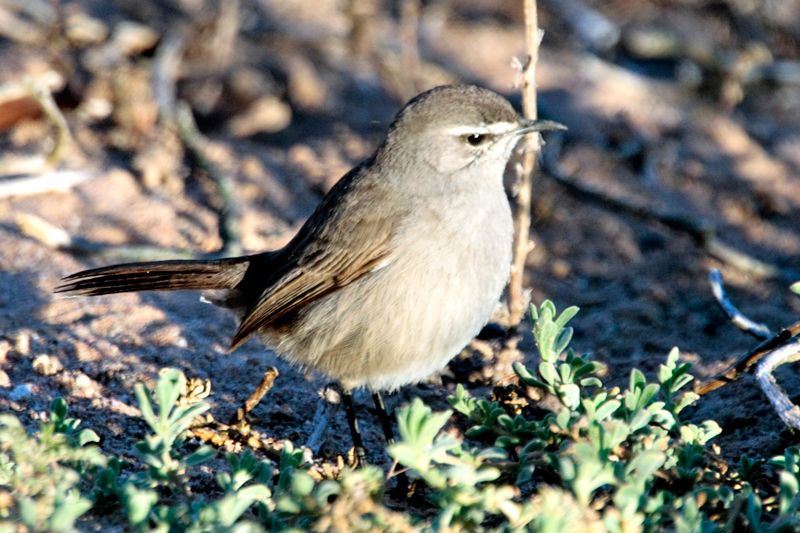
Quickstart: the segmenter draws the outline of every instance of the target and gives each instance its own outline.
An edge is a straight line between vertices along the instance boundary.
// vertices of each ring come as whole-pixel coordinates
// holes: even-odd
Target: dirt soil
[[[161,367],[180,367],[188,376],[211,379],[213,417],[225,421],[258,383],[268,365],[276,365],[281,376],[252,415],[252,427],[269,439],[306,442],[322,378],[290,368],[253,339],[231,354],[226,349],[236,325],[233,316],[200,301],[196,293],[152,293],[69,299],[52,293],[60,277],[82,269],[127,260],[125,246],[144,245],[193,254],[212,253],[223,245],[219,229],[220,196],[208,174],[187,154],[174,130],[159,119],[152,76],[177,28],[184,41],[177,75],[177,97],[190,105],[205,137],[205,156],[231,180],[242,249],[249,253],[275,248],[288,241],[336,178],[371,152],[407,96],[447,80],[477,83],[496,89],[520,105],[512,59],[524,57],[522,10],[516,3],[464,0],[424,2],[417,29],[420,60],[407,53],[411,2],[348,13],[343,2],[242,1],[233,17],[223,16],[216,2],[65,2],[62,17],[91,16],[111,33],[56,39],[66,31],[54,18],[37,39],[0,38],[0,81],[9,84],[53,70],[65,80],[54,92],[75,139],[58,168],[90,173],[90,178],[64,191],[0,198],[0,410],[15,412],[29,424],[43,416],[54,397],[66,397],[73,414],[102,436],[104,449],[127,454],[146,429],[136,415],[134,383],[153,384]],[[633,366],[652,376],[672,346],[678,346],[700,380],[713,375],[758,342],[737,330],[716,306],[707,279],[710,268],[721,268],[732,299],[747,315],[777,330],[799,318],[800,299],[787,289],[800,264],[800,84],[745,75],[752,54],[769,53],[763,64],[800,62],[798,2],[772,3],[742,14],[736,2],[591,2],[627,36],[655,27],[677,37],[678,48],[651,59],[625,40],[601,54],[589,51],[563,16],[542,1],[540,24],[546,31],[538,67],[541,115],[565,123],[571,130],[545,148],[566,176],[617,198],[713,225],[721,242],[776,268],[777,275],[763,276],[719,258],[686,233],[576,194],[544,174],[535,179],[532,238],[536,245],[527,262],[526,278],[535,302],[552,299],[559,308],[578,305],[574,346],[608,365],[607,381],[623,384]],[[732,460],[744,452],[769,457],[798,439],[786,430],[751,376],[700,399],[691,417],[716,419],[725,430],[717,442]],[[485,343],[477,343],[440,376],[387,398],[390,409],[418,395],[439,409],[459,379],[482,393],[511,376],[493,374]],[[45,154],[53,145],[53,131],[45,118],[30,116],[2,121],[1,154],[11,160]],[[382,462],[380,429],[367,394],[356,397],[373,461]],[[79,246],[57,246],[30,235],[30,215],[66,231]],[[327,461],[348,450],[349,436],[343,415],[334,420],[321,455]],[[120,52],[120,25],[127,21],[151,32]],[[789,364],[777,376],[792,396],[800,395],[800,380]],[[524,356],[529,365],[537,362],[525,325]],[[691,54],[703,46],[712,52],[699,59]],[[22,12],[23,19],[37,25],[35,16]]]

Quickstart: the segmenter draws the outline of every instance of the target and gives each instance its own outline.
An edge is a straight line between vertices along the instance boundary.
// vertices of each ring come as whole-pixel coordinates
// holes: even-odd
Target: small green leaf
[[[184,462],[189,466],[194,466],[202,464],[213,459],[216,454],[216,450],[210,446],[202,446],[184,458]]]
[[[652,415],[646,410],[640,410],[636,411],[629,423],[631,432],[635,432],[643,428],[648,425],[652,418]]]
[[[78,433],[77,438],[77,442],[78,446],[84,446],[90,443],[99,443],[100,439],[96,432],[90,429],[83,429]]]
[[[549,390],[549,386],[535,378],[528,368],[521,363],[515,362],[512,366],[513,369],[522,382],[526,385],[547,391]]]
[[[570,409],[566,409],[561,410],[556,417],[556,423],[559,427],[563,429],[567,429],[569,425],[569,422],[571,418],[571,413]]]
[[[210,408],[210,404],[204,401],[200,401],[189,406],[174,409],[167,419],[170,432],[175,435],[180,435],[189,427],[195,418]]]
[[[561,363],[563,364],[558,365],[559,378],[562,383],[573,383],[572,376],[572,369],[570,365],[566,363]]]
[[[158,494],[152,490],[142,490],[138,489],[131,484],[126,484],[123,490],[123,502],[129,522],[135,527],[140,526],[145,524],[152,509],[158,500]]]
[[[580,309],[576,306],[570,306],[563,311],[559,317],[555,321],[558,328],[564,328],[567,323],[573,318],[577,315]],[[555,313],[555,307],[553,312]]]
[[[159,416],[162,420],[166,420],[168,414],[178,399],[186,383],[186,379],[184,375],[180,370],[173,368],[165,368],[160,373],[159,379],[156,386],[155,395],[159,408]]]
[[[68,406],[66,401],[62,398],[57,398],[52,401],[50,408],[51,412],[51,420],[55,422],[60,423],[65,419],[68,411]]]
[[[454,410],[468,417],[472,416],[475,409],[475,402],[469,393],[463,385],[460,383],[457,385],[455,393],[447,398],[449,404]]]
[[[591,361],[583,364],[579,366],[574,370],[573,375],[573,380],[578,381],[582,379],[587,376],[590,376],[597,373],[605,367],[600,362]]]
[[[53,513],[48,520],[49,524],[49,529],[53,531],[73,531],[75,521],[92,507],[92,501],[86,498],[81,497],[79,492],[75,491],[68,494],[63,501],[57,503]]]
[[[554,351],[557,355],[565,351],[572,339],[573,335],[573,328],[564,328],[558,335],[555,342]]]
[[[559,387],[559,395],[562,402],[565,406],[572,410],[576,409],[580,402],[580,388],[574,384],[566,384]]]
[[[610,416],[620,407],[621,403],[617,400],[609,400],[602,405],[598,408],[595,414],[595,420],[600,421],[604,420]]]
[[[540,309],[540,313],[542,317],[546,320],[552,320],[556,313],[556,308],[554,304],[551,300],[547,299],[541,304]]]
[[[579,383],[582,387],[602,387],[602,381],[598,378],[593,376],[591,377],[587,377],[580,380]]]
[[[248,499],[252,501],[265,501],[269,499],[272,494],[269,488],[263,484],[257,483],[259,484],[252,484],[237,491],[237,497]]]
[[[538,366],[538,371],[544,382],[551,386],[556,384],[558,382],[555,368],[553,364],[548,362],[542,361]]]
[[[779,472],[779,488],[780,513],[787,513],[791,511],[794,500],[800,490],[800,485],[796,476],[786,471]]]
[[[158,428],[158,421],[155,416],[150,397],[143,384],[139,383],[134,385],[134,390],[142,417],[152,430],[156,431]]]
[[[292,493],[298,496],[303,497],[310,495],[314,487],[314,479],[309,474],[304,471],[296,471],[293,475],[291,481],[291,489]]]
[[[17,503],[21,521],[31,529],[35,529],[37,515],[35,502],[30,498],[21,494],[17,499]]]
[[[666,459],[666,455],[660,451],[652,450],[644,450],[630,460],[625,468],[625,473],[626,479],[630,479],[637,484],[642,484],[652,479],[656,471],[661,468]]]
[[[629,390],[634,391],[643,387],[646,383],[646,379],[643,373],[639,369],[635,368],[631,370],[629,381]]]

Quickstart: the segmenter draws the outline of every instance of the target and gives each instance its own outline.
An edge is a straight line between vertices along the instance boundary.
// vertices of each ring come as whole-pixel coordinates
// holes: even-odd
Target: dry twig
[[[0,198],[27,196],[41,193],[57,191],[65,191],[93,177],[93,173],[84,171],[74,170],[56,170],[36,175],[29,175],[0,181]]]
[[[238,408],[235,414],[230,421],[230,425],[236,425],[245,422],[247,416],[260,402],[263,397],[273,387],[275,380],[279,375],[278,370],[274,367],[270,366],[264,373],[259,384],[246,400],[242,406]]]
[[[774,334],[769,327],[764,324],[755,322],[745,315],[730,301],[724,287],[721,272],[716,268],[709,271],[709,281],[711,285],[713,294],[718,305],[736,327],[762,341],[774,336]]]
[[[151,261],[169,259],[187,259],[198,258],[197,254],[177,249],[146,246],[131,245],[127,246],[101,244],[72,236],[67,232],[38,216],[28,213],[17,214],[15,221],[21,233],[41,243],[49,248],[72,253],[78,255],[91,255],[95,257],[127,262],[132,261]]]
[[[66,120],[52,97],[47,80],[39,80],[28,78],[21,85],[27,95],[34,100],[44,116],[53,126],[56,132],[53,147],[45,157],[38,155],[0,162],[0,172],[14,177],[0,181],[0,198],[31,195],[54,191],[64,191],[92,177],[93,173],[81,170],[53,169],[64,157],[65,153],[72,143],[72,137]],[[12,84],[1,87],[0,91],[10,98],[18,97],[20,86]]]
[[[174,128],[195,166],[205,172],[216,186],[220,200],[220,205],[217,209],[219,234],[224,245],[217,255],[224,256],[240,255],[241,251],[241,243],[239,223],[239,210],[233,194],[233,183],[229,176],[221,172],[205,153],[206,140],[197,127],[189,105],[178,101],[175,94],[175,84],[177,79],[183,47],[183,39],[177,31],[167,35],[157,53],[153,69],[154,94],[158,103],[160,116],[166,127]]]
[[[217,167],[205,154],[204,145],[206,141],[198,129],[188,105],[184,104],[178,106],[177,125],[179,135],[196,166],[205,172],[215,185],[220,199],[220,205],[217,209],[219,235],[223,244],[222,248],[217,254],[221,256],[229,256],[240,255],[242,251],[240,230],[238,205],[235,199],[233,182],[228,175],[220,171]]]
[[[756,375],[761,387],[787,425],[800,429],[800,415],[777,384],[772,374],[775,368],[785,363],[800,359],[800,355],[795,356],[796,350],[787,349],[787,346],[798,345],[796,340],[789,344],[800,332],[800,322],[793,324],[776,335],[765,325],[755,322],[737,309],[729,299],[724,289],[721,273],[713,268],[709,275],[709,279],[715,299],[723,311],[739,329],[763,341],[763,342],[740,358],[736,363],[712,379],[695,386],[695,392],[704,395],[736,380],[757,364]]]
[[[645,221],[663,224],[673,230],[688,234],[710,256],[715,258],[725,264],[759,279],[770,279],[793,280],[800,277],[800,273],[770,264],[737,249],[725,243],[719,238],[717,228],[711,222],[682,213],[636,203],[629,200],[613,196],[574,177],[567,177],[562,171],[558,163],[557,143],[550,143],[543,157],[543,166],[547,175],[573,195],[593,202],[607,209],[617,212],[623,212]]]
[[[320,392],[320,397],[312,421],[312,430],[306,443],[306,447],[315,455],[319,454],[324,440],[325,433],[333,417],[338,410],[341,404],[341,395],[337,387],[329,384],[324,387]]]
[[[179,30],[168,32],[159,46],[154,58],[152,75],[153,91],[159,111],[159,117],[167,127],[174,127],[177,114],[177,106],[175,92],[175,87],[184,46],[184,39]]]
[[[73,140],[66,120],[53,98],[49,88],[45,85],[32,79],[27,79],[25,82],[26,87],[41,109],[44,115],[48,120],[56,129],[56,138],[52,149],[48,155],[46,160],[48,165],[54,165],[62,160],[67,149]]]
[[[771,353],[790,342],[796,336],[800,335],[800,320],[783,329],[772,337],[761,343],[743,355],[730,367],[720,374],[705,382],[697,384],[694,389],[697,394],[704,395],[720,388],[738,379],[753,368],[754,366]]]
[[[509,328],[513,330],[520,322],[525,312],[528,301],[523,286],[526,259],[533,246],[530,236],[531,212],[532,180],[537,155],[541,146],[540,133],[527,134],[525,141],[525,150],[522,163],[516,167],[517,174],[515,186],[516,196],[514,220],[515,231],[513,249],[513,256],[508,289]],[[544,33],[538,26],[537,6],[535,0],[524,0],[526,46],[528,53],[528,58],[520,74],[524,118],[532,120],[537,118],[537,99],[535,77],[539,46]]]
[[[773,375],[774,369],[783,364],[800,360],[800,339],[767,353],[759,364],[755,375],[761,388],[772,404],[777,413],[787,426],[800,431],[800,407],[794,404],[777,382]]]

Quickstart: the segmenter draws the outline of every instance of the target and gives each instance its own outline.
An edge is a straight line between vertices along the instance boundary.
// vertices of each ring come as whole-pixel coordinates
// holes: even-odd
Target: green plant
[[[186,384],[186,377],[178,369],[164,369],[155,388],[154,399],[159,411],[157,416],[151,398],[141,383],[135,385],[135,391],[142,417],[151,429],[153,433],[136,444],[136,449],[144,463],[149,467],[146,475],[140,476],[141,481],[146,480],[150,486],[163,485],[173,490],[185,491],[185,472],[188,467],[199,465],[212,459],[215,453],[214,449],[208,446],[202,446],[185,456],[176,453],[177,447],[194,418],[208,410],[210,406],[206,401],[199,401],[190,405],[180,406],[177,402]]]
[[[95,444],[99,439],[93,431],[86,429],[79,429],[80,421],[67,417],[67,406],[63,400],[57,400],[52,403],[48,422],[41,425],[37,435],[31,436],[16,417],[9,414],[0,415],[0,519],[6,527],[14,523],[22,524],[30,530],[72,531],[76,520],[92,507],[93,502],[82,494],[79,487],[81,475],[105,465],[106,460]]]
[[[490,446],[473,448],[451,434],[438,435],[452,413],[435,413],[417,400],[399,413],[401,440],[390,449],[390,454],[433,490],[429,498],[440,510],[432,526],[468,529],[501,523],[501,529],[525,527],[537,531],[583,530],[614,531],[673,529],[677,531],[718,531],[729,525],[747,525],[758,532],[795,525],[798,505],[796,452],[790,451],[770,465],[779,469],[780,503],[765,519],[760,513],[763,498],[744,480],[762,466],[759,462],[744,458],[734,486],[741,487],[738,493],[724,481],[722,462],[709,449],[709,443],[722,430],[713,420],[696,423],[682,419],[684,410],[699,398],[685,388],[692,380],[689,364],[680,361],[678,349],[672,349],[651,383],[640,370],[632,369],[626,388],[606,387],[600,380],[604,367],[586,355],[577,355],[568,347],[573,333],[567,324],[578,311],[571,307],[559,315],[551,302],[532,309],[534,339],[541,358],[534,371],[520,364],[514,366],[521,383],[553,396],[560,406],[544,416],[526,412],[515,414],[500,402],[473,397],[459,385],[449,404],[469,422],[465,437]]]
[[[513,501],[519,491],[509,484],[495,484],[502,472],[495,463],[507,459],[504,451],[498,448],[468,448],[450,434],[438,434],[450,417],[451,411],[435,413],[418,398],[409,405],[400,409],[397,416],[401,441],[389,447],[389,454],[401,464],[411,469],[411,476],[420,478],[434,490],[431,497],[441,511],[432,524],[437,529],[449,529],[453,527],[462,527],[468,530],[478,527],[491,515],[501,515],[512,524],[518,523],[522,514],[522,508]]]
[[[721,428],[713,421],[696,422],[684,417],[686,408],[699,399],[687,387],[693,378],[677,349],[672,349],[652,380],[634,368],[624,387],[608,387],[602,382],[603,365],[570,349],[572,330],[568,324],[578,311],[572,307],[559,314],[551,301],[532,309],[534,338],[541,359],[534,369],[514,365],[520,384],[551,396],[550,411],[508,404],[504,400],[475,397],[460,384],[449,399],[452,411],[435,412],[418,398],[398,410],[399,439],[388,452],[405,469],[417,497],[413,506],[393,511],[384,503],[385,473],[375,466],[341,471],[337,480],[321,479],[302,450],[285,441],[276,464],[251,453],[227,454],[222,465],[213,449],[186,441],[186,430],[209,406],[203,401],[188,404],[180,399],[186,382],[182,372],[168,368],[161,373],[153,394],[137,384],[136,397],[150,433],[135,445],[136,458],[129,463],[102,453],[97,435],[69,416],[63,399],[53,402],[48,420],[31,436],[15,416],[0,414],[0,532],[15,530],[20,523],[30,531],[71,531],[88,511],[123,513],[133,531],[471,531],[476,530],[558,532],[563,531],[645,531],[708,532],[742,530],[767,532],[800,531],[800,452],[795,446],[769,461],[743,456],[735,466],[724,464],[710,444]],[[455,414],[468,426],[463,436],[447,426]],[[209,469],[213,469],[214,488],[209,489]]]

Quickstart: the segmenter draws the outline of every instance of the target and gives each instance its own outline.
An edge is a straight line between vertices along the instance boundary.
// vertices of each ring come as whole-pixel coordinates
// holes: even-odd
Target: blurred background
[[[518,77],[525,60],[523,1],[455,0],[232,0],[0,1],[0,409],[17,411],[26,420],[37,418],[55,396],[66,396],[75,415],[113,444],[129,438],[133,383],[153,380],[160,367],[178,366],[191,376],[212,379],[214,411],[224,419],[258,382],[266,364],[278,364],[283,374],[256,412],[258,428],[273,438],[307,439],[317,378],[283,366],[253,340],[232,355],[225,352],[235,319],[198,301],[196,294],[132,294],[92,299],[54,298],[50,292],[60,277],[80,269],[119,261],[271,249],[288,241],[336,179],[373,150],[395,113],[410,96],[441,83],[477,83],[500,91],[519,107]],[[550,297],[560,308],[578,304],[575,346],[609,365],[609,381],[622,382],[633,366],[652,373],[676,345],[701,379],[721,370],[756,342],[738,331],[717,308],[706,278],[710,268],[721,268],[733,300],[747,314],[777,330],[798,318],[800,299],[788,291],[800,268],[800,0],[753,0],[539,1],[539,25],[545,32],[537,68],[539,115],[568,125],[565,135],[548,137],[534,182],[533,242],[525,277],[535,303]],[[792,440],[750,377],[704,398],[694,412],[698,420],[712,416],[723,426],[722,451],[733,456],[745,451],[770,456]],[[456,381],[483,390],[510,379],[494,363],[499,340],[476,341],[440,378],[403,391],[388,401],[392,407],[417,394],[440,406]],[[800,382],[789,367],[777,375],[796,400]],[[346,447],[344,420],[329,436],[332,451]],[[367,439],[378,442],[379,426],[365,416]],[[528,362],[535,361],[528,335],[521,344]]]

